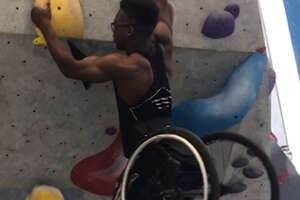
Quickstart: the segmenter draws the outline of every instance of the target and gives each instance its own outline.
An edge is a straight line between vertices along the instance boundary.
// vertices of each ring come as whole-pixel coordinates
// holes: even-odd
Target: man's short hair
[[[133,27],[135,28],[136,32],[140,32],[145,34],[146,36],[150,36],[152,33],[158,22],[159,9],[158,8],[156,4],[153,0],[123,0],[120,2],[120,6],[127,15],[129,18]]]

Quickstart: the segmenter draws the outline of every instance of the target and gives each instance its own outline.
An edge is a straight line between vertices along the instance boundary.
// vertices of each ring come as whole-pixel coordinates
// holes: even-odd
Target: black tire
[[[214,166],[213,161],[210,156],[203,141],[197,136],[191,132],[187,130],[179,128],[169,127],[171,128],[165,128],[151,133],[151,137],[152,136],[163,134],[172,134],[177,135],[185,139],[193,145],[197,150],[200,154],[205,164],[206,169],[208,176],[209,174],[210,192],[208,198],[210,200],[215,200],[219,199],[220,191],[220,186],[218,177],[217,172]]]
[[[214,142],[219,141],[229,141],[240,144],[246,147],[253,152],[256,157],[258,157],[264,166],[267,172],[269,180],[270,180],[271,194],[271,200],[279,200],[280,196],[280,192],[279,187],[277,180],[277,176],[275,171],[268,157],[264,152],[264,151],[260,149],[257,145],[248,139],[242,136],[233,133],[227,132],[218,132],[220,133],[216,133],[209,135],[205,136],[202,138],[204,143],[207,145],[209,145]]]

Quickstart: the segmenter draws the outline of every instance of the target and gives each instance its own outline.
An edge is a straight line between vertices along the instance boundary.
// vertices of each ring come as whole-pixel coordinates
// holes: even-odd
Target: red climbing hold
[[[127,158],[123,156],[123,151],[121,137],[120,132],[118,136],[115,140],[105,151],[89,157],[81,161],[72,169],[71,174],[71,179],[73,183],[80,188],[87,191],[95,194],[108,196],[112,196],[117,182],[127,163]]]
[[[256,52],[260,53],[264,53],[266,51],[266,47],[264,46],[260,46],[256,48]]]
[[[272,131],[270,134],[270,135],[276,142],[277,143],[278,142],[278,138],[276,136]]]
[[[290,171],[286,171],[285,173],[281,175],[278,181],[278,182],[280,185],[284,184],[284,183],[286,180],[290,175]]]

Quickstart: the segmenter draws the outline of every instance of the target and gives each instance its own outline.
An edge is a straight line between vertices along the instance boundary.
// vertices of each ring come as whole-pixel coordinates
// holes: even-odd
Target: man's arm
[[[48,4],[45,8],[33,7],[31,14],[33,22],[40,28],[47,42],[48,46],[52,56],[57,64],[62,73],[68,78],[77,79],[90,82],[96,82],[98,83],[113,80],[125,78],[129,75],[130,71],[135,70],[135,63],[127,63],[130,62],[126,60],[119,54],[111,54],[100,58],[100,57],[93,56],[87,57],[81,60],[76,60],[73,56],[70,50],[65,43],[58,38],[51,25],[50,20],[50,5]]]
[[[159,9],[159,21],[153,33],[155,40],[159,42],[164,48],[164,52],[166,63],[167,70],[170,76],[171,74],[172,76],[172,70],[171,65],[172,67],[173,46],[173,41],[172,37],[173,31],[174,11],[174,7],[166,0],[155,0],[156,3]]]

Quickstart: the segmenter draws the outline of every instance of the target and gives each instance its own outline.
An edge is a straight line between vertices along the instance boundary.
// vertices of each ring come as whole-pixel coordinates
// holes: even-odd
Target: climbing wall
[[[179,0],[169,0],[176,7],[176,15],[174,25],[174,41],[176,47],[233,51],[254,52],[257,46],[263,45],[263,36],[257,6],[257,1],[239,0],[224,0],[220,1],[214,0],[209,1],[203,0],[188,0],[188,5],[185,1]],[[80,0],[83,12],[85,28],[84,31],[84,38],[103,41],[111,41],[112,39],[110,24],[114,19],[114,17],[119,8],[119,0],[104,0],[100,1],[96,0]],[[0,8],[4,8],[0,17],[0,32],[12,34],[31,35],[35,33],[33,25],[30,21],[30,10],[34,0],[4,0],[0,2]],[[226,30],[231,29],[231,24],[235,24],[234,31],[230,37],[223,38],[220,40],[213,40],[207,37],[203,37],[202,33],[202,29],[206,19],[211,14],[221,19],[221,23],[230,24]],[[239,15],[236,19],[228,17],[228,12],[223,12],[226,7],[232,3],[236,4],[240,9]],[[63,8],[57,7],[58,12],[67,8]]]
[[[116,137],[118,130],[117,112],[112,83],[96,84],[89,90],[85,90],[80,81],[67,79],[62,75],[52,59],[46,47],[32,45],[32,41],[35,37],[34,27],[30,20],[30,10],[33,4],[33,0],[1,0],[0,5],[2,11],[0,15],[0,115],[0,199],[24,199],[25,195],[35,184],[50,184],[61,188],[67,200],[93,200],[99,197],[80,190],[73,185],[70,180],[70,172],[76,163],[88,156],[102,151],[108,147]],[[173,64],[174,70],[174,76],[171,82],[175,105],[179,104],[191,99],[212,97],[222,88],[233,71],[251,54],[264,44],[256,1],[240,0],[190,0],[186,1],[178,0],[169,1],[175,6],[176,14],[174,26],[174,41],[175,47]],[[85,32],[83,40],[73,41],[83,52],[89,55],[103,55],[116,51],[112,41],[110,25],[118,9],[118,0],[80,0],[84,16]],[[267,144],[270,130],[270,123],[268,91],[268,73],[265,73],[263,82],[255,104],[243,121],[230,129],[251,139],[263,147]],[[234,9],[239,9],[239,15],[232,15],[223,9],[235,2]],[[227,27],[225,32],[214,26],[218,23]]]

